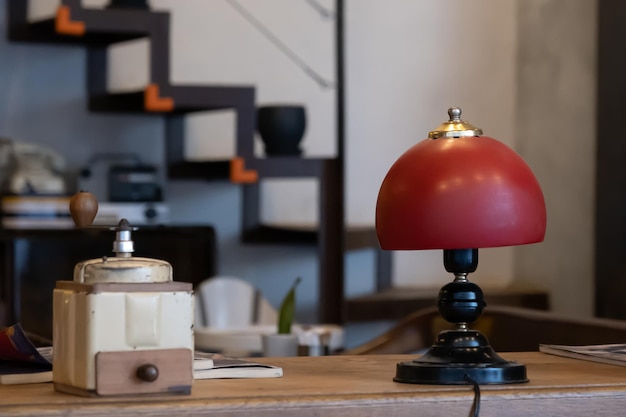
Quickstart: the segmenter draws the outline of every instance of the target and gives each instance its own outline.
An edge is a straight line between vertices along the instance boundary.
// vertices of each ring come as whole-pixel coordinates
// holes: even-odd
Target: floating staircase
[[[340,73],[337,83],[339,118],[338,156],[333,158],[311,158],[289,157],[255,158],[254,153],[254,139],[256,107],[254,86],[170,85],[170,13],[145,9],[121,8],[91,9],[82,7],[80,0],[62,0],[54,18],[32,23],[28,21],[28,0],[8,0],[9,39],[18,42],[60,43],[84,46],[87,50],[87,84],[89,109],[95,112],[144,113],[157,115],[165,118],[166,162],[168,179],[182,179],[229,180],[241,184],[243,193],[242,216],[242,242],[258,244],[300,244],[317,246],[319,262],[319,290],[318,321],[326,323],[341,323],[345,321],[344,278],[344,251],[352,249],[376,248],[376,286],[378,291],[391,288],[391,253],[380,251],[373,228],[350,229],[344,226],[343,192],[343,92]],[[273,177],[310,177],[319,179],[319,226],[314,229],[288,229],[263,225],[260,219],[260,179]],[[236,154],[232,159],[220,161],[192,162],[184,159],[185,115],[191,112],[232,109],[236,112]],[[150,38],[149,83],[142,90],[122,93],[107,92],[107,48],[112,44],[141,38]],[[338,49],[341,45],[343,0],[337,0],[337,13]],[[342,63],[338,60],[339,74]]]

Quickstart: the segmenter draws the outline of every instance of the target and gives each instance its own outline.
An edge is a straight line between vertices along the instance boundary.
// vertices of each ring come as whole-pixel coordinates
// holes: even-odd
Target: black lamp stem
[[[455,279],[440,289],[438,304],[440,314],[446,321],[457,324],[457,329],[441,331],[428,352],[413,361],[397,363],[395,382],[429,384],[468,384],[474,380],[479,384],[498,384],[527,382],[526,367],[517,363],[504,360],[491,348],[486,337],[478,331],[469,329],[468,326],[480,317],[486,304],[480,287],[467,279],[467,275],[476,270],[478,262],[478,249],[456,249],[452,250],[444,250],[444,265],[446,270],[454,274]]]

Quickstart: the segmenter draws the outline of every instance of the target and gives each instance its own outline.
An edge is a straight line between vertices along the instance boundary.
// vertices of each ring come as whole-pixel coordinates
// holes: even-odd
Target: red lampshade
[[[518,154],[497,140],[482,135],[482,131],[460,119],[461,110],[453,107],[449,110],[450,120],[402,155],[393,165],[386,176],[379,192],[376,210],[376,230],[382,249],[394,250],[483,248],[534,243],[543,240],[546,227],[546,209],[542,191],[530,168]]]

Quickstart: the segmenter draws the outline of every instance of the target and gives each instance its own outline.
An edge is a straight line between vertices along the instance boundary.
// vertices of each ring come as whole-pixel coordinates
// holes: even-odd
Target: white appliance
[[[127,219],[130,224],[137,225],[162,225],[170,223],[170,211],[169,207],[166,203],[156,202],[105,202],[98,203],[98,211],[93,222],[94,225],[106,225],[117,224],[122,219]]]

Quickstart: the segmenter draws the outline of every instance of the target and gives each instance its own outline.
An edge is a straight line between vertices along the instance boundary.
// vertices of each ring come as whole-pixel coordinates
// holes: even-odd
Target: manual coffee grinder
[[[74,266],[73,281],[57,281],[53,294],[53,381],[55,390],[84,396],[104,396],[130,394],[190,394],[193,380],[193,293],[191,284],[173,281],[172,267],[167,261],[131,256],[134,250],[130,232],[137,230],[123,218],[117,226],[109,229],[116,231],[113,246],[114,257],[105,256],[80,262]],[[90,227],[97,211],[97,202],[91,193],[81,191],[70,199],[70,211],[77,227]]]

